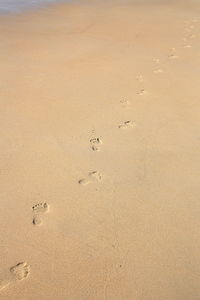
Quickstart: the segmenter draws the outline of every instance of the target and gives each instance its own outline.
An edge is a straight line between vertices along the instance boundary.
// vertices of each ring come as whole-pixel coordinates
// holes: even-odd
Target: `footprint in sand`
[[[138,91],[137,94],[141,96],[143,96],[147,94],[147,91],[144,89],[142,89]]]
[[[25,262],[21,262],[16,265],[10,268],[10,272],[15,280],[22,280],[28,277],[30,273],[30,265],[29,265]]]
[[[163,73],[164,72],[163,69],[157,69],[153,71],[155,74]]]
[[[94,181],[101,181],[102,179],[102,174],[100,172],[96,171],[91,171],[93,172],[89,172],[87,178],[80,179],[78,182],[79,184],[84,186],[89,184]]]
[[[128,120],[129,121],[125,121],[117,127],[120,129],[125,129],[132,128],[136,126],[132,121]]]
[[[96,171],[93,171],[88,174],[90,178],[94,179],[98,181],[101,181],[102,179],[102,174],[100,172]]]
[[[171,48],[170,52],[171,52],[168,56],[169,59],[177,59],[178,57],[177,53],[176,52],[176,48],[174,47],[172,48]]]
[[[192,34],[188,36],[189,39],[193,39],[197,37],[196,36],[195,34]]]
[[[168,58],[171,59],[177,59],[178,57],[179,56],[173,53],[169,55]]]
[[[194,28],[195,30],[195,26],[193,25],[187,25],[187,27],[185,27],[185,32],[189,32],[188,33],[192,31]]]
[[[136,76],[136,80],[140,82],[143,82],[144,80],[143,75],[139,74],[141,75]]]
[[[130,103],[127,99],[122,99],[124,100],[120,100],[120,103],[123,108],[128,108],[128,107]]]
[[[94,151],[98,151],[96,152],[100,151],[100,147],[99,147],[102,143],[102,139],[100,137],[97,137],[90,139],[91,149]]]
[[[21,262],[16,265],[10,268],[10,273],[7,279],[0,281],[0,291],[16,281],[20,281],[25,279],[29,276],[30,272],[30,265],[28,263],[24,262]]]
[[[41,215],[48,212],[49,210],[49,204],[45,202],[43,203],[39,203],[35,205],[32,207],[33,213],[33,224],[36,225],[41,225],[42,223]]]
[[[194,29],[196,27],[194,25],[190,25],[189,28],[190,29]]]
[[[188,44],[189,45],[185,45],[182,47],[187,48],[192,48],[192,46]]]
[[[153,58],[153,62],[158,63],[160,62],[160,59],[158,58]]]
[[[79,184],[85,186],[89,184],[90,183],[92,182],[88,179],[84,178],[85,179],[80,179],[78,182]]]

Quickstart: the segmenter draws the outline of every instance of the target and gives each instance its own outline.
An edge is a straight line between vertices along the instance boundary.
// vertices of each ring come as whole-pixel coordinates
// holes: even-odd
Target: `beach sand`
[[[200,118],[199,86],[200,70],[200,4],[179,1],[175,2],[103,1],[99,0],[48,7],[37,11],[11,16],[1,16],[0,21],[1,46],[0,51],[0,208],[0,299],[9,300],[194,300],[200,299]]]

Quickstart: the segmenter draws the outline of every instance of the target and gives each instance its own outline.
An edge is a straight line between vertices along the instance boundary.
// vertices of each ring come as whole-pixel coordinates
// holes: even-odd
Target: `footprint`
[[[127,108],[129,106],[130,102],[128,100],[124,99],[120,101],[120,102],[122,106],[122,107]]]
[[[139,74],[141,75],[136,76],[136,80],[140,81],[138,82],[143,82],[144,78],[143,79],[143,75]]]
[[[10,271],[12,275],[14,280],[22,280],[28,277],[30,273],[30,265],[29,265],[25,262],[21,262],[16,265],[10,268]]]
[[[24,262],[21,262],[16,265],[10,268],[10,274],[8,279],[0,281],[0,291],[7,287],[11,284],[16,281],[20,281],[25,279],[29,276],[30,272],[30,265],[28,263]]]
[[[188,38],[192,39],[196,38],[196,35],[195,34],[191,34]]]
[[[185,27],[185,31],[190,32],[191,32],[192,29],[195,29],[194,23],[192,24],[191,24],[188,22]],[[187,26],[187,27],[186,28],[186,26]]]
[[[90,182],[91,184],[91,181],[87,179],[80,179],[78,182],[79,184],[85,186],[89,184]]]
[[[93,178],[98,181],[101,181],[102,180],[102,176],[101,173],[100,173],[97,171],[93,171],[89,173],[89,176]]]
[[[155,58],[152,60],[156,63],[159,63],[160,61],[160,59],[159,58]]]
[[[102,143],[102,142],[101,138],[97,137],[90,139],[90,141],[91,147],[93,151],[100,151],[99,145],[103,144]]]
[[[190,45],[185,45],[182,47],[187,48],[192,48],[192,46]]]
[[[96,171],[93,171],[88,173],[88,177],[86,178],[81,179],[77,182],[80,184],[84,186],[85,186],[91,183],[93,180],[100,181],[102,180],[102,174],[100,172]]]
[[[148,92],[144,89],[142,89],[136,93],[141,96],[148,94],[146,93]]]
[[[190,29],[194,29],[196,27],[194,25],[190,25],[189,28]]]
[[[135,124],[131,121],[125,121],[117,127],[120,129],[125,129],[134,127]]]
[[[49,211],[49,204],[45,202],[43,203],[39,203],[33,206],[32,208],[34,216],[33,217],[33,224],[36,225],[41,225],[42,223],[41,214],[46,213]]]
[[[161,69],[158,69],[154,70],[155,75],[156,74],[165,72]]]
[[[171,54],[167,57],[170,59],[177,59],[178,57],[179,56],[175,54]]]

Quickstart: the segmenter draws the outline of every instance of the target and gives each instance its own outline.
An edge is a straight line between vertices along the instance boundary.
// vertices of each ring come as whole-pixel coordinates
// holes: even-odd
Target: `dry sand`
[[[94,1],[54,6],[35,12],[0,18],[0,86],[0,254],[0,299],[5,300],[192,300],[200,299],[200,89],[200,7],[199,3],[165,2],[154,1],[150,3],[135,1]]]

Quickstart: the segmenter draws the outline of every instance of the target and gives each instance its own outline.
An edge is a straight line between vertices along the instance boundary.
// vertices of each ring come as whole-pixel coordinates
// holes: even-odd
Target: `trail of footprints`
[[[98,171],[95,170],[95,171],[90,172],[84,177],[78,180],[78,183],[83,186],[86,186],[94,182],[101,182],[102,180],[102,174]],[[97,152],[101,151],[101,149],[103,142],[102,137],[94,137],[89,140],[90,144],[91,150]],[[136,124],[130,120],[127,120],[118,125],[118,129],[125,129],[132,128],[136,126]],[[124,100],[120,100],[121,107],[126,108],[130,105],[130,102],[126,99],[122,99]],[[140,75],[139,74],[138,79],[141,83],[143,80],[143,79],[142,75]],[[146,91],[142,89],[139,94],[145,94],[146,92]]]
[[[30,265],[26,262],[20,262],[10,268],[8,278],[0,280],[0,291],[6,288],[15,282],[25,280],[30,274]],[[32,213],[33,215],[32,219],[32,223],[35,227],[43,224],[43,215],[49,212],[50,205],[46,202],[41,202],[32,206]],[[195,28],[194,24],[199,22],[199,20],[195,19],[190,22],[188,20],[184,23],[188,26],[185,28],[186,34],[183,38],[184,43],[183,48],[190,48],[193,46],[188,42],[196,38],[196,35],[191,31]],[[97,170],[89,172],[84,178],[79,179],[78,183],[83,186],[85,186],[93,182],[102,182],[102,174]],[[97,152],[101,151],[101,149],[103,142],[101,137],[94,137],[90,139],[90,146],[92,151]],[[136,126],[136,124],[130,120],[126,120],[119,124],[117,129],[128,129],[132,128]],[[160,67],[160,58],[154,58],[153,61],[156,67],[153,71],[156,75],[164,72],[163,68]],[[170,54],[168,55],[168,59],[172,60],[180,58],[179,57],[176,52],[176,48],[172,48]],[[128,100],[124,99],[120,101],[120,103],[122,108],[128,108],[130,103]],[[137,95],[142,96],[146,95],[148,93],[143,87],[136,92]],[[144,78],[142,74],[139,74],[135,79],[141,84],[144,82]]]
[[[185,31],[185,36],[183,38],[184,43],[183,48],[188,49],[192,48],[192,43],[191,43],[193,39],[195,39],[197,37],[195,33],[193,32],[195,29],[195,24],[199,22],[199,20],[195,19],[194,19],[190,21],[185,21],[185,26],[186,24]]]
[[[30,265],[26,262],[20,262],[10,268],[10,270],[8,278],[1,280],[0,278],[0,291],[6,288],[16,281],[21,281],[27,278],[30,274]],[[32,224],[35,226],[39,226],[43,224],[43,215],[49,212],[49,208],[50,208],[49,204],[46,202],[43,202],[35,204],[32,207],[32,213],[33,215],[32,220]],[[95,170],[88,173],[86,177],[82,178],[78,181],[79,184],[85,186],[93,182],[101,182],[102,180],[102,174],[98,171]],[[90,145],[92,150],[96,152],[100,151],[101,147],[103,143],[101,137],[95,137],[90,139]],[[128,120],[119,125],[118,126],[119,129],[124,129],[134,127],[135,124],[132,121]],[[119,101],[124,106],[126,106],[130,103],[126,100]],[[141,81],[141,76],[140,79]]]
[[[193,40],[197,38],[197,36],[194,31],[195,29],[195,25],[200,22],[200,20],[196,19],[194,19],[190,21],[185,21],[184,35],[182,39],[183,42],[182,47],[185,49],[190,49],[193,47],[192,42]],[[164,73],[164,69],[161,67],[157,68],[157,67],[160,63],[160,59],[158,58],[154,58],[153,60],[156,65],[157,65],[155,69],[154,68],[153,73],[158,74]],[[167,57],[170,60],[174,60],[179,59],[179,55],[177,53],[176,48],[173,47]]]
[[[30,265],[26,262],[20,262],[10,268],[8,278],[4,279],[0,279],[0,291],[6,288],[15,282],[24,280],[24,279],[28,278],[28,277],[30,273]],[[32,208],[33,216],[33,218],[32,223],[35,225],[41,225],[42,223],[42,216],[44,213],[48,213],[49,209],[49,204],[46,202],[42,203],[35,204]]]
[[[195,28],[194,23],[196,23],[200,21],[196,19],[195,19],[190,22],[186,22],[187,26],[186,30],[188,34],[182,39],[185,43],[182,48],[192,48],[191,44],[187,44],[188,40],[196,39],[196,35],[191,31]],[[78,182],[79,184],[84,186],[89,184],[95,180],[100,181],[102,180],[102,176],[98,171],[94,171],[90,173],[84,178],[80,179]],[[93,151],[97,152],[101,151],[102,142],[102,138],[100,137],[96,137],[91,139],[90,140],[90,144]],[[153,58],[153,63],[154,61],[155,67],[153,73],[157,74],[161,74],[165,72],[161,65],[161,61],[160,58]],[[130,120],[126,120],[122,122],[122,123],[118,125],[118,129],[129,129],[137,126],[136,125],[136,124]],[[170,51],[166,58],[170,60],[174,60],[179,59],[179,55],[177,53],[176,48],[172,47]],[[141,87],[136,93],[136,95],[143,96],[147,95],[148,93],[146,89],[142,86]],[[120,102],[122,108],[128,108],[130,104],[129,100],[123,99]],[[143,75],[141,74],[140,74],[136,76],[136,80],[140,83],[139,84],[143,85],[144,79]],[[190,23],[192,22],[193,24]]]

